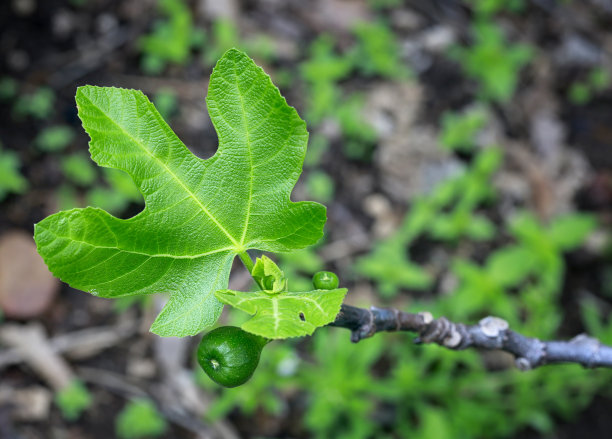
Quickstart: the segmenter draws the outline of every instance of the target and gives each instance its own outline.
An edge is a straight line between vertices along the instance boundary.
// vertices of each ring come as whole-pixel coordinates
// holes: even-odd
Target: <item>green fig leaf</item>
[[[307,292],[284,292],[272,295],[264,291],[250,292],[245,292],[229,290],[220,290],[215,293],[216,297],[223,302],[254,316],[241,326],[242,330],[270,339],[281,339],[302,336],[311,335],[316,328],[330,323],[335,320],[347,291],[348,290],[344,288],[329,290],[315,290]]]
[[[219,138],[219,149],[213,157],[203,160],[192,154],[173,132],[144,94],[135,90],[87,86],[78,88],[76,99],[80,117],[90,139],[91,158],[101,166],[119,169],[129,174],[143,195],[146,206],[138,215],[125,220],[117,218],[103,210],[91,207],[58,212],[35,225],[35,238],[39,252],[53,273],[72,287],[110,298],[137,294],[170,293],[170,299],[153,324],[151,331],[163,336],[195,335],[216,321],[223,307],[213,293],[226,287],[234,256],[250,249],[277,252],[303,248],[321,239],[326,218],[324,206],[313,202],[291,202],[290,194],[301,172],[308,135],[304,122],[286,102],[265,72],[244,53],[232,48],[218,62],[210,79],[207,101],[208,110]]]

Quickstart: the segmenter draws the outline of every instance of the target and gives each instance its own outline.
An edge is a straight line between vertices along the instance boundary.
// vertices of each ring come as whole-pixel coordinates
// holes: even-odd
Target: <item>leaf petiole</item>
[[[254,268],[254,264],[251,258],[247,252],[243,250],[243,252],[238,253],[238,255],[243,264],[247,269],[261,290],[265,290],[264,286],[263,286],[259,280],[252,276],[253,268]]]
[[[254,264],[250,257],[246,251],[245,251],[238,253],[238,255],[245,266],[251,274],[254,267]]]

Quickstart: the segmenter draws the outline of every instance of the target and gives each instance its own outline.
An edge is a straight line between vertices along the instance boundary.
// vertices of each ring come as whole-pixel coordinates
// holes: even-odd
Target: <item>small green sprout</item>
[[[73,380],[69,385],[56,393],[55,397],[55,401],[61,411],[64,418],[70,421],[74,421],[78,419],[84,411],[90,407],[92,403],[92,397],[89,391],[81,381],[77,380]]]
[[[151,401],[146,399],[136,399],[128,403],[120,413],[116,419],[115,424],[115,428],[117,436],[122,439],[138,439],[146,437],[157,437],[163,435],[166,431],[168,426],[166,421]]]

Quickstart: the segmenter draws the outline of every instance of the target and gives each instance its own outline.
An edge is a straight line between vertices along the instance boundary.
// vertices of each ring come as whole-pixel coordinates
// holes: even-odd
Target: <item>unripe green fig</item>
[[[313,284],[316,289],[330,290],[338,288],[339,284],[339,280],[337,275],[335,273],[327,271],[321,271],[314,274],[313,279]]]
[[[251,378],[259,362],[261,352],[268,340],[262,337],[255,335],[233,326],[224,326],[215,329],[204,335],[199,344],[197,352],[198,363],[210,378],[217,383],[226,387],[235,387],[243,384]]]

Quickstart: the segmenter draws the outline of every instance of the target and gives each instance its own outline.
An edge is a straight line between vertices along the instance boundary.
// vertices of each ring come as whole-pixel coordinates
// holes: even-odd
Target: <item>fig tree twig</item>
[[[559,363],[576,363],[588,368],[601,367],[612,367],[612,347],[603,344],[598,340],[583,334],[579,335],[568,341],[545,341],[524,336],[510,329],[508,323],[501,318],[488,316],[475,325],[468,325],[452,322],[442,316],[435,320],[430,312],[408,313],[393,309],[384,309],[373,307],[366,309],[342,304],[341,311],[330,326],[347,328],[352,331],[351,340],[356,342],[382,331],[408,331],[418,333],[415,343],[434,343],[449,349],[460,350],[473,347],[490,350],[501,350],[514,354],[516,366],[521,370],[528,370],[548,364]]]

